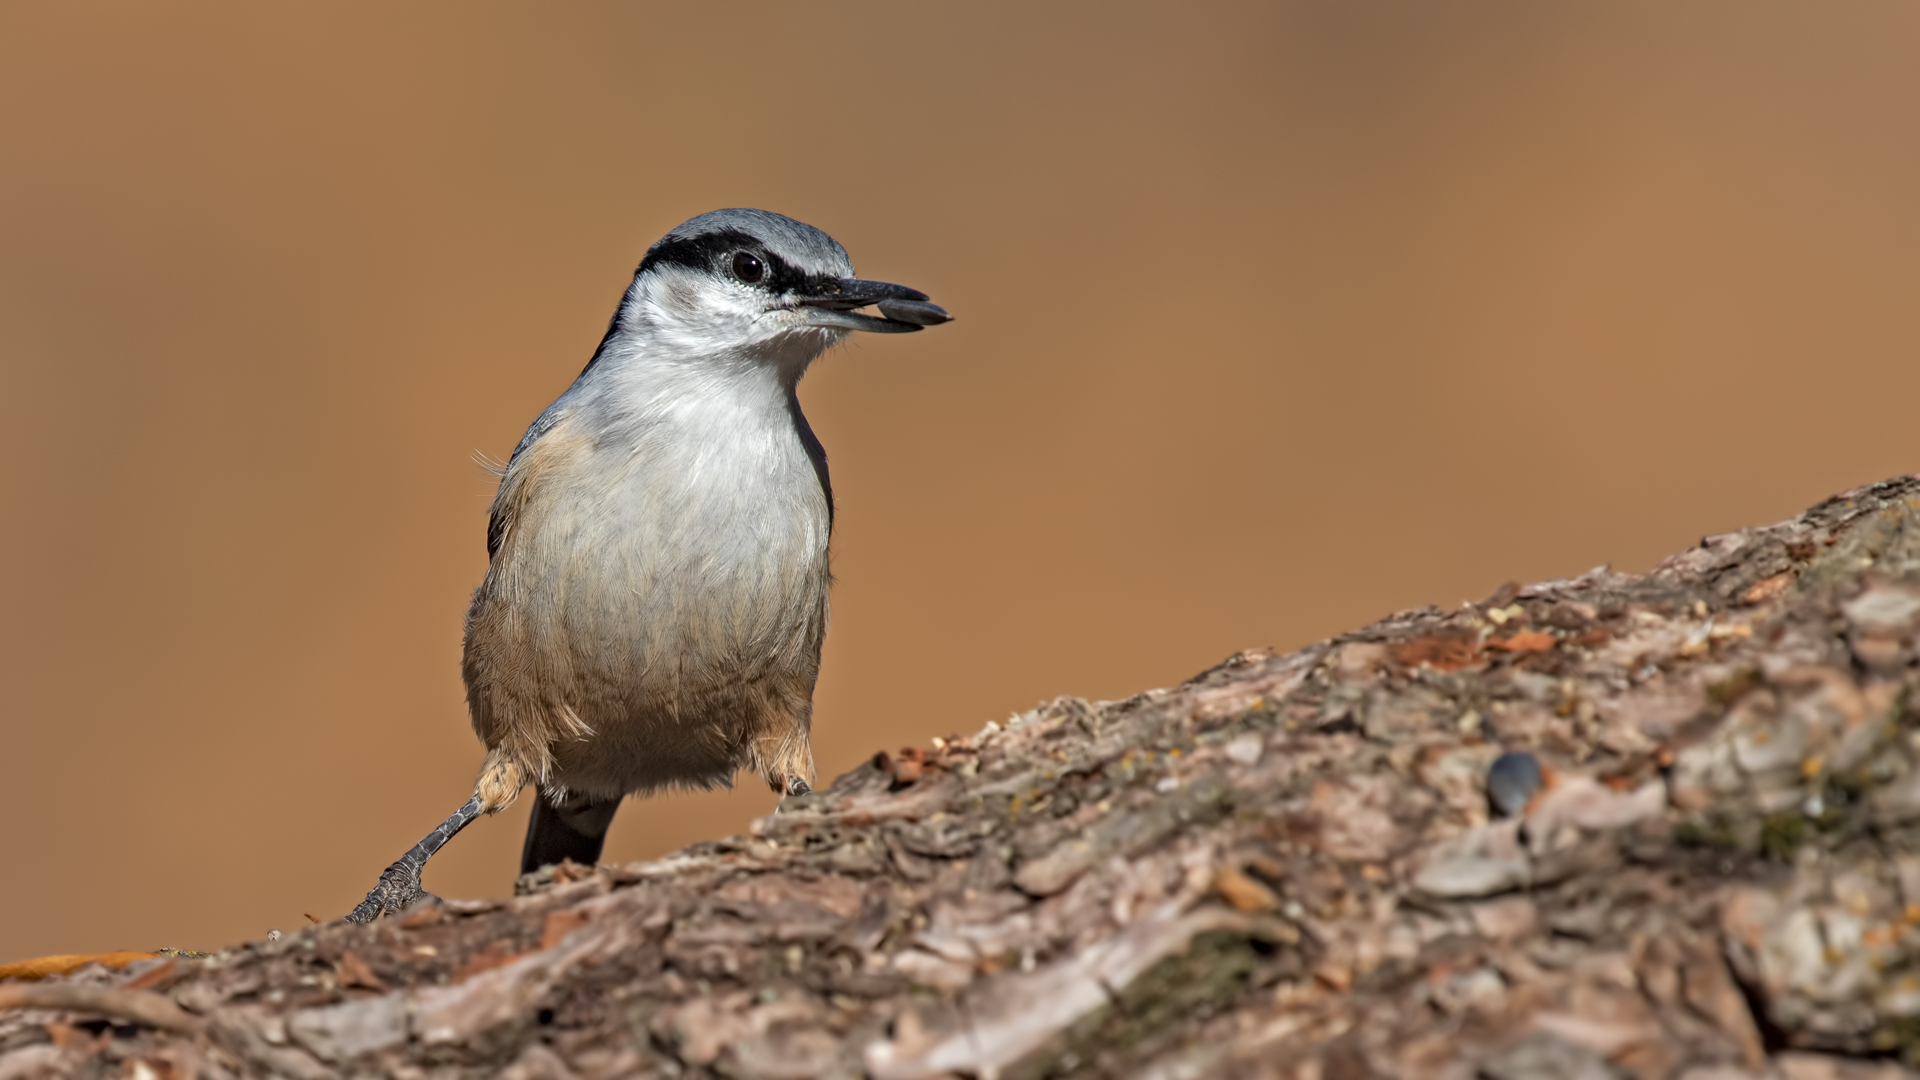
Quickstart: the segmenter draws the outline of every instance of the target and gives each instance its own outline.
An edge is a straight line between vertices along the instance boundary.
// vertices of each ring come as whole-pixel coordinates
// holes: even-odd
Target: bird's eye
[[[741,251],[734,254],[732,262],[732,271],[739,280],[749,283],[756,283],[762,280],[765,275],[765,267],[761,260],[749,252]]]

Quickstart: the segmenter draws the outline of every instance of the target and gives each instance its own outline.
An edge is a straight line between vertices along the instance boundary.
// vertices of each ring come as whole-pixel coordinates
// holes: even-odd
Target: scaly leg
[[[366,924],[383,914],[396,914],[425,896],[421,886],[421,875],[425,864],[444,844],[481,814],[483,809],[482,798],[477,794],[440,825],[381,873],[377,885],[347,917],[348,921],[358,924]]]

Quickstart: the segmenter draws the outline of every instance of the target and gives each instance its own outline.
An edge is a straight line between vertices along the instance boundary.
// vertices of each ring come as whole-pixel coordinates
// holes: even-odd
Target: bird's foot
[[[383,914],[397,914],[424,899],[437,900],[421,888],[421,874],[426,863],[438,849],[483,812],[483,799],[477,793],[458,810],[384,871],[375,887],[347,917],[351,923],[368,924]]]
[[[397,914],[418,903],[438,899],[431,894],[424,891],[421,885],[421,868],[404,859],[389,866],[381,875],[377,884],[346,918],[350,923],[367,924],[384,914]]]
[[[797,797],[810,794],[813,790],[806,780],[798,776],[789,776],[786,785],[785,795],[789,797]]]

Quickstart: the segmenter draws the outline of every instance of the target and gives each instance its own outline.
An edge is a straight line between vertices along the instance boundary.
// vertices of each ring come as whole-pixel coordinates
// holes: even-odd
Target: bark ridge
[[[1478,605],[1409,611],[1288,655],[1247,651],[1178,687],[1102,704],[1064,698],[968,736],[883,755],[733,837],[643,865],[548,870],[509,902],[445,902],[363,927],[336,922],[204,958],[168,957],[48,978],[0,1003],[0,1076],[810,1077],[1474,1078],[1893,1079],[1920,1053],[1920,475],[1846,492],[1785,523],[1708,538],[1640,577],[1606,571],[1502,590]]]

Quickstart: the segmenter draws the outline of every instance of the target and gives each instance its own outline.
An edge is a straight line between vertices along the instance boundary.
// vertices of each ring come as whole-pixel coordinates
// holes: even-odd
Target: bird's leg
[[[477,794],[442,824],[411,848],[381,874],[378,882],[363,901],[347,916],[349,922],[365,924],[386,913],[397,913],[426,896],[421,887],[421,875],[425,864],[448,840],[482,814],[484,805],[481,796]]]
[[[814,771],[808,736],[807,712],[803,701],[799,707],[783,710],[771,710],[760,718],[760,730],[756,733],[749,762],[762,776],[771,790],[783,797],[798,797],[812,792],[810,780]]]

